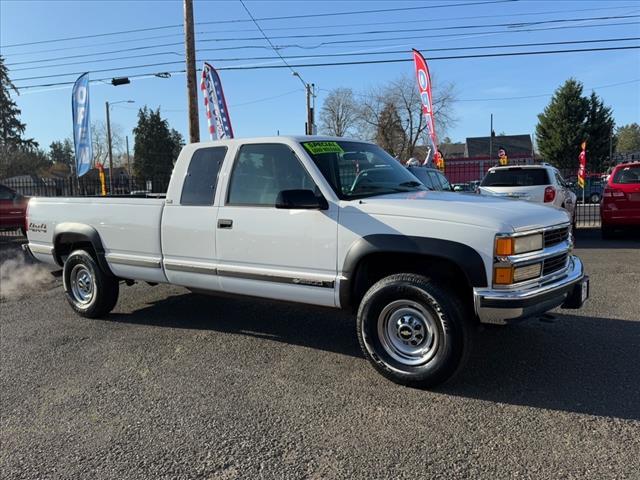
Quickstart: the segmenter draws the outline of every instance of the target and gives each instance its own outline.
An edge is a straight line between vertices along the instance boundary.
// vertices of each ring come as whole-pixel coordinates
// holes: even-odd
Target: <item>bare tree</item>
[[[91,124],[92,143],[94,159],[94,163],[101,163],[106,166],[108,163],[108,143],[106,123],[103,121],[98,121]],[[122,128],[119,124],[111,123],[111,136],[114,165],[117,165],[116,159],[124,151],[124,137],[122,133]]]
[[[335,88],[329,93],[324,101],[320,114],[321,128],[322,132],[328,135],[339,136],[341,137],[353,132],[358,116],[358,106],[351,89],[347,88]]]
[[[393,105],[395,112],[400,120],[400,125],[405,135],[401,136],[396,133],[390,134],[397,145],[392,153],[398,155],[401,160],[405,161],[413,156],[418,144],[429,144],[428,133],[426,124],[423,114],[415,78],[409,75],[405,75],[380,88],[374,88],[362,97],[362,103],[359,120],[359,131],[362,136],[370,140],[375,140],[384,136],[382,132],[386,127],[389,116],[389,105]],[[456,120],[453,114],[453,105],[455,101],[455,93],[453,84],[437,85],[432,80],[433,98],[433,109],[436,126],[436,131],[441,138],[446,134],[447,130],[453,126]]]

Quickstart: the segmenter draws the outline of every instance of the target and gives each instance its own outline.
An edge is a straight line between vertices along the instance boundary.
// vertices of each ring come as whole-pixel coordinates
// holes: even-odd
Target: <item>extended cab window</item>
[[[514,187],[527,186],[548,185],[551,183],[546,169],[542,168],[517,168],[490,170],[482,181],[481,186],[492,187]]]
[[[196,150],[191,159],[183,186],[180,203],[183,205],[213,205],[218,173],[227,151],[227,147],[210,147]]]
[[[317,190],[315,184],[294,153],[289,147],[283,144],[248,144],[241,147],[231,175],[227,204],[234,205],[275,206],[276,200],[280,191],[295,189]]]

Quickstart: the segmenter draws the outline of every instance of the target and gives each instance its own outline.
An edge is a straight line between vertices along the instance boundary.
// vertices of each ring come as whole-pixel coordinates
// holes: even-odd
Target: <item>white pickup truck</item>
[[[425,387],[447,380],[464,364],[479,322],[499,324],[541,314],[556,307],[579,308],[588,296],[588,280],[580,260],[573,255],[570,219],[566,211],[525,202],[467,194],[430,191],[385,151],[373,144],[331,137],[273,137],[219,141],[186,145],[177,160],[165,198],[106,197],[62,198],[31,198],[27,209],[28,243],[25,248],[39,260],[63,267],[64,292],[72,308],[84,317],[101,317],[115,307],[121,282],[131,284],[133,280],[180,285],[197,292],[220,292],[258,297],[357,311],[357,334],[365,356],[379,372],[398,383]]]

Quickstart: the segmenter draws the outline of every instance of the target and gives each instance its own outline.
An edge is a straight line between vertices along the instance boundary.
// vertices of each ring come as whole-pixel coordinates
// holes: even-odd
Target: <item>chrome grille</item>
[[[567,263],[568,253],[565,253],[548,258],[544,260],[543,271],[543,277],[553,273],[563,269]]]
[[[547,248],[560,243],[567,240],[569,236],[569,227],[562,227],[556,229],[548,230],[544,232],[544,247]]]

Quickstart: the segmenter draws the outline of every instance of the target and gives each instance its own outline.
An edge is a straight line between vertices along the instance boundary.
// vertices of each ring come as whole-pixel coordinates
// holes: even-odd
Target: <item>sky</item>
[[[466,59],[441,59],[437,57],[540,50],[577,49],[640,45],[640,4],[637,0],[579,1],[505,1],[479,4],[484,0],[376,1],[247,1],[246,5],[282,56],[358,52],[366,55],[287,60],[290,64],[323,63],[411,58],[410,48],[420,49],[426,57],[433,77],[435,97],[438,83],[454,83],[457,100],[452,109],[457,124],[439,135],[463,142],[466,137],[489,135],[491,113],[496,133],[533,134],[537,120],[555,90],[571,76],[584,83],[586,95],[593,90],[612,108],[617,126],[640,121],[640,49]],[[91,80],[148,74],[116,88],[108,80],[90,84],[91,121],[105,120],[105,102],[135,101],[116,104],[111,107],[111,123],[131,139],[140,106],[158,107],[171,126],[188,138],[186,76],[178,72],[161,79],[154,73],[184,70],[183,1],[27,1],[0,0],[0,52],[21,95],[15,96],[27,134],[46,148],[52,141],[72,137],[71,85],[27,88],[22,87],[74,81],[81,72],[91,71]],[[198,68],[205,60],[219,69],[236,137],[303,133],[306,119],[305,92],[300,80],[288,68],[224,70],[226,66],[284,66],[238,1],[194,1],[194,12]],[[317,111],[331,88],[348,87],[358,94],[414,71],[410,62],[294,68],[305,82],[317,85]],[[628,41],[521,47],[504,47],[515,44],[613,39],[636,38]],[[209,139],[202,98],[199,92],[200,139]],[[499,46],[494,48],[433,51],[441,48]],[[268,17],[306,15],[295,19],[268,19]],[[94,37],[51,42],[57,39],[90,35]],[[406,50],[407,54],[377,54],[387,51]],[[110,34],[135,29],[150,29],[142,32]],[[352,14],[364,10],[394,10]],[[255,57],[276,57],[269,60],[251,60]],[[522,22],[549,22],[523,26]],[[392,32],[367,34],[381,29]],[[625,18],[585,19],[612,16]],[[119,69],[106,72],[94,72],[103,69]]]

